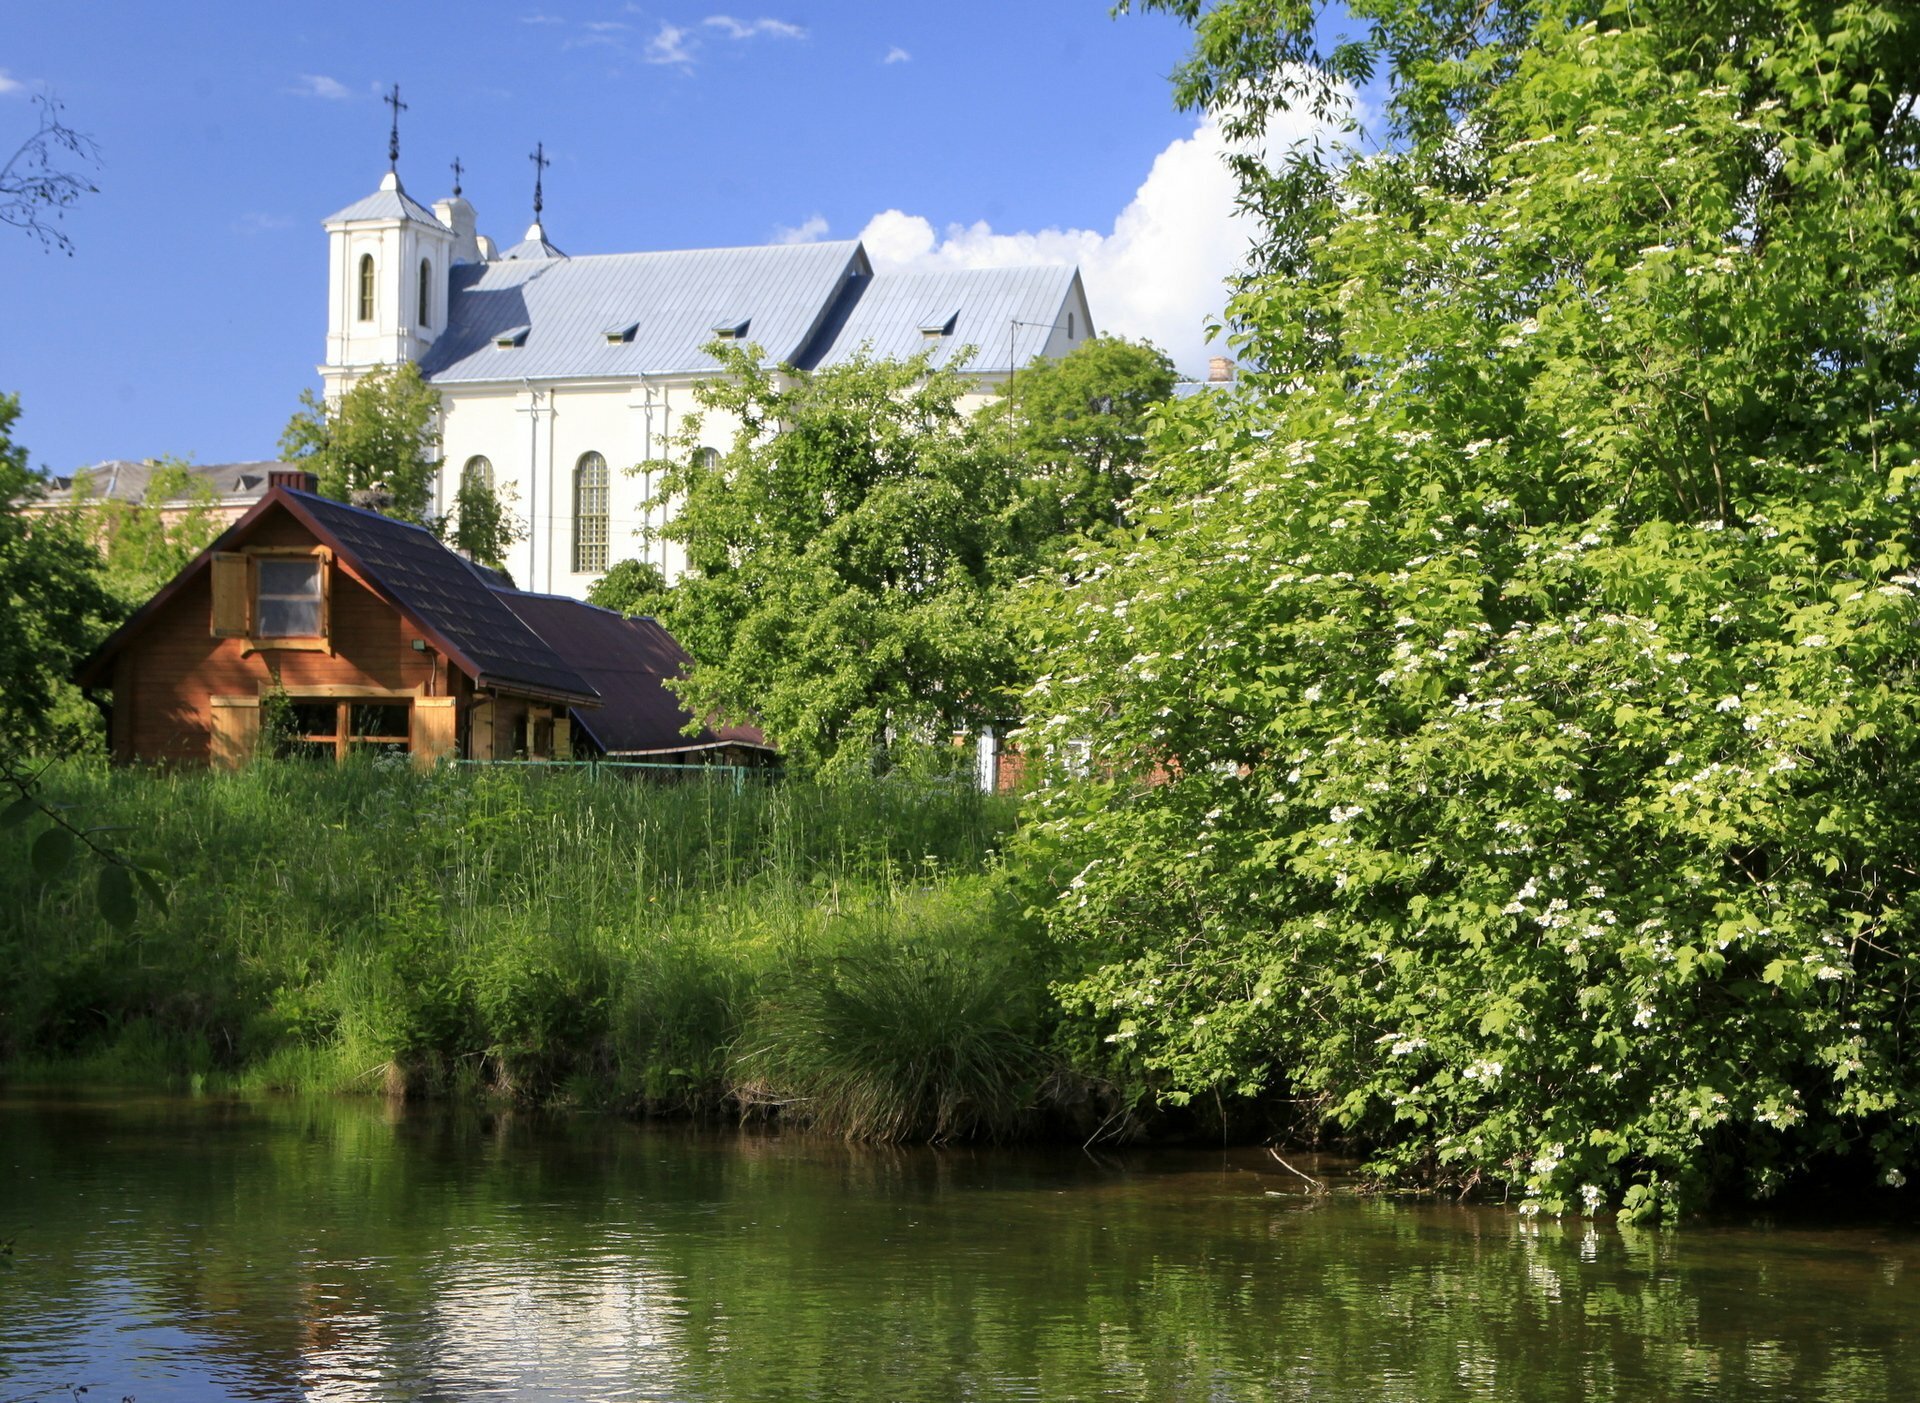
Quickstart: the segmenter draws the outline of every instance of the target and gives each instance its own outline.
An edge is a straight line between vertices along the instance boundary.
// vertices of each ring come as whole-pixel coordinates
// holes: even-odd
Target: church
[[[990,268],[927,273],[877,272],[859,241],[570,256],[552,241],[542,221],[541,153],[537,151],[534,217],[522,240],[503,250],[478,231],[478,215],[457,186],[430,209],[409,196],[397,173],[397,135],[379,188],[325,220],[329,261],[326,355],[319,369],[330,401],[372,367],[413,362],[441,396],[442,467],[435,510],[447,510],[465,474],[486,480],[529,529],[504,563],[524,590],[581,598],[608,566],[629,558],[648,558],[672,581],[685,567],[679,546],[647,534],[664,523],[643,505],[653,493],[653,464],[681,450],[673,441],[695,406],[693,387],[717,368],[706,348],[718,338],[757,344],[770,364],[816,371],[865,354],[890,359],[930,350],[933,365],[953,362],[976,386],[968,407],[983,405],[1010,374],[1039,357],[1060,357],[1095,333],[1080,275],[1069,267]],[[700,453],[725,450],[736,425],[711,413],[702,419]]]

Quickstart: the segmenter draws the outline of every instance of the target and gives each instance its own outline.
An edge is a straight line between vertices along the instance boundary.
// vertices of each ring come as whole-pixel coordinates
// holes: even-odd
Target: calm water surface
[[[0,1266],[0,1402],[122,1399],[781,1399],[1717,1399],[1906,1400],[1920,1397],[1920,1237],[1909,1230],[1699,1227],[1665,1233],[1577,1223],[1533,1224],[1505,1211],[1310,1199],[1273,1163],[1247,1152],[1106,1156],[960,1151],[855,1151],[832,1143],[514,1116],[394,1111],[373,1103],[101,1098],[0,1091],[0,1240],[16,1239]]]

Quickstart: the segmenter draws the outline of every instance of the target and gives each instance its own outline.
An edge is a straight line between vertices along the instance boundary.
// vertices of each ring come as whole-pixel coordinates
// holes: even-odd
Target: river
[[[338,1100],[257,1101],[0,1090],[0,1333],[0,1403],[121,1400],[791,1399],[1451,1400],[1748,1399],[1909,1400],[1920,1392],[1920,1234],[1908,1229],[1712,1223],[1662,1231],[1580,1221],[1529,1221],[1506,1209],[1316,1196],[1258,1151],[885,1150],[816,1139]]]

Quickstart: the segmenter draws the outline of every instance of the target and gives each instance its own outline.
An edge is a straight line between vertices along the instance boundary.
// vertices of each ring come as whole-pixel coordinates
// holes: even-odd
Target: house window
[[[358,320],[363,321],[370,321],[374,320],[375,288],[374,260],[371,254],[364,254],[359,262],[358,295]]]
[[[719,468],[720,458],[719,451],[708,446],[695,450],[694,463],[697,468],[704,472],[711,472]]]
[[[419,266],[418,301],[418,312],[417,323],[419,327],[424,328],[430,325],[431,301],[431,262],[423,259]]]
[[[573,510],[573,569],[575,573],[601,572],[607,568],[609,532],[609,500],[607,467],[604,458],[596,452],[588,452],[579,458],[574,475]]]
[[[411,703],[404,700],[343,700],[290,697],[274,740],[275,754],[283,758],[313,758],[339,760],[356,753],[407,755],[410,750]]]
[[[262,557],[257,561],[256,620],[255,634],[260,637],[320,637],[323,633],[322,563],[316,558],[275,559]]]
[[[1070,340],[1075,338],[1076,334],[1076,329],[1075,315],[1072,311],[1067,314],[1067,335]]]
[[[462,487],[483,488],[491,492],[495,486],[493,468],[488,458],[482,455],[476,455],[468,459],[462,470],[461,481]]]

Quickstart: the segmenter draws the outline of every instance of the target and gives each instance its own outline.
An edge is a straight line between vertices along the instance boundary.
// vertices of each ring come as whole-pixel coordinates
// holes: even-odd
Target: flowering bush
[[[1071,580],[1036,591],[1032,616],[1051,670],[1029,695],[1029,749],[1092,743],[1094,781],[1058,775],[1039,797],[1027,854],[1058,881],[1049,926],[1085,963],[1059,990],[1087,1038],[1162,1099],[1285,1090],[1368,1146],[1383,1177],[1507,1186],[1535,1209],[1650,1213],[1698,1205],[1719,1188],[1764,1195],[1816,1162],[1845,1154],[1896,1187],[1915,1151],[1911,922],[1920,834],[1914,490],[1920,432],[1911,104],[1920,50],[1891,6],[1832,6],[1817,23],[1715,26],[1710,7],[1674,4],[1593,20],[1570,5],[1539,3],[1526,41],[1483,62],[1499,79],[1445,135],[1319,173],[1325,193],[1271,233],[1286,273],[1254,280],[1234,309],[1270,373],[1248,393],[1167,412],[1129,543],[1081,558]],[[1220,23],[1204,50],[1237,101]]]

